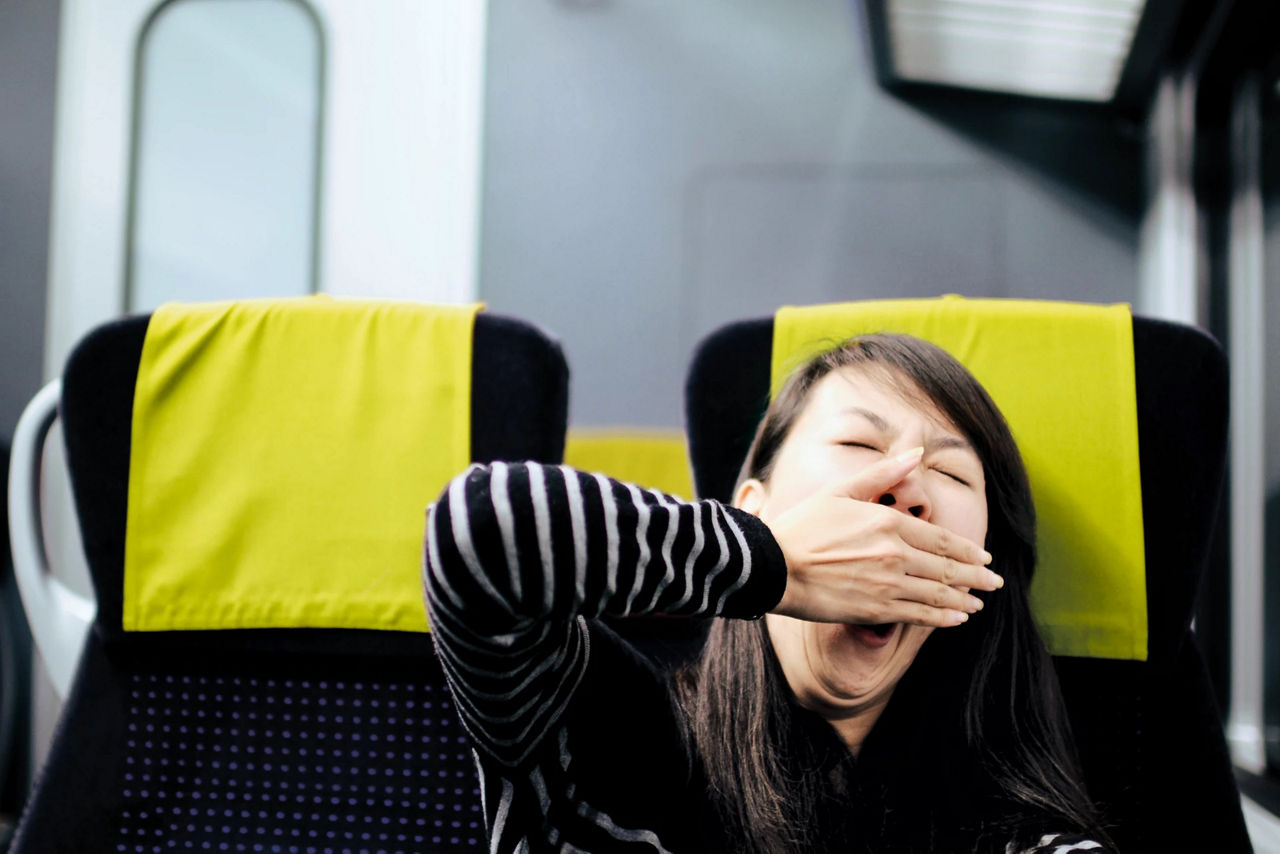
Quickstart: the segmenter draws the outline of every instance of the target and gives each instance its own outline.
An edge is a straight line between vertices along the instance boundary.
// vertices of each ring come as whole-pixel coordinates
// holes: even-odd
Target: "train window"
[[[125,302],[128,311],[145,311],[172,299],[218,299],[305,294],[315,290],[324,41],[316,17],[297,0],[176,0],[161,6],[143,30],[138,47],[135,120]]]

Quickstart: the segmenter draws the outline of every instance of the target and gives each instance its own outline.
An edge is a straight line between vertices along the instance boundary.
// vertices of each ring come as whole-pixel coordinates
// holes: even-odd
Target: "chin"
[[[852,701],[873,701],[877,695],[887,695],[911,665],[930,629],[900,624],[873,627],[837,625],[831,627],[827,653],[824,657],[830,677],[827,681],[833,695]]]

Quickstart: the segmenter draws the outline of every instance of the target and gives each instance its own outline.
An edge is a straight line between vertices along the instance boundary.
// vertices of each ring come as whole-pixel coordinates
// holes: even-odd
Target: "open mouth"
[[[876,648],[883,647],[888,643],[896,628],[900,624],[894,623],[868,625],[852,624],[845,625],[847,632],[857,641],[865,646]]]

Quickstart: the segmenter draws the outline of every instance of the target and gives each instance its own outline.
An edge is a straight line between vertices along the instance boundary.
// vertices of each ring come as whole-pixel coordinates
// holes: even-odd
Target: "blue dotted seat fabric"
[[[422,680],[211,676],[173,670],[133,675],[129,682],[117,852],[152,852],[206,850],[254,852],[397,852],[477,850],[485,837],[471,752],[446,690]]]
[[[473,752],[427,636],[414,639],[420,654],[379,656],[367,649],[319,655],[316,649],[254,649],[249,642],[218,649],[212,633],[195,633],[197,639],[168,635],[156,653],[133,644],[105,645],[92,633],[52,754],[15,841],[14,854],[62,852],[136,854],[183,851],[276,852],[295,854],[405,854],[488,850]],[[336,641],[310,631],[292,633],[339,651],[354,633],[336,633]]]

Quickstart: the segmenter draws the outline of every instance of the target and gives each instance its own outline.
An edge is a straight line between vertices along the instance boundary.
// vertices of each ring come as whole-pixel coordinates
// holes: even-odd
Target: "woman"
[[[1032,623],[1026,594],[1034,561],[1034,514],[1026,475],[1007,426],[985,392],[960,364],[931,344],[903,336],[875,335],[851,340],[798,370],[770,405],[752,446],[731,508],[714,501],[687,503],[599,476],[532,464],[475,466],[452,482],[428,516],[425,578],[432,629],[463,720],[475,740],[493,851],[1056,851],[1101,849],[1102,832],[1081,784],[1049,659]],[[595,618],[604,615],[718,616],[700,661],[669,683]]]

